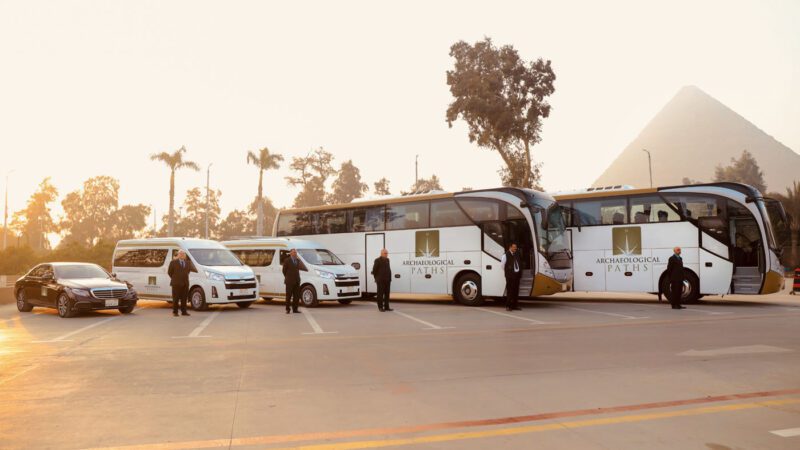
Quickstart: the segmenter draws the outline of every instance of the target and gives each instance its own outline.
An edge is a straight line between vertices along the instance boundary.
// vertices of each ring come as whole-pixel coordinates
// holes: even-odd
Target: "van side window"
[[[147,267],[151,268],[163,266],[169,251],[166,249],[117,249],[114,255],[113,265],[117,267]]]
[[[274,258],[275,250],[273,249],[255,249],[251,250],[233,250],[233,252],[242,263],[251,267],[266,267],[271,265]]]

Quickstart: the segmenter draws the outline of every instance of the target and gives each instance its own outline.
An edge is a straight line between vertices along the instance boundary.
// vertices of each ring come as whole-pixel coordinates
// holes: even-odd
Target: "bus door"
[[[366,293],[377,293],[377,285],[371,273],[373,265],[375,259],[379,257],[382,249],[385,248],[385,234],[381,233],[365,234],[365,260],[363,265],[365,277]]]
[[[760,292],[762,277],[765,270],[765,253],[759,225],[753,217],[736,217],[730,219],[730,228],[733,260],[734,264],[734,293],[741,294],[756,294]]]

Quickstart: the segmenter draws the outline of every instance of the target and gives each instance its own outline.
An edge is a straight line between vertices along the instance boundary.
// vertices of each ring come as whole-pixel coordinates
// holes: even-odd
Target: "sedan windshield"
[[[195,261],[201,265],[206,266],[241,266],[242,264],[239,260],[230,250],[224,249],[190,249],[189,252]]]
[[[99,266],[93,265],[64,265],[55,267],[55,274],[56,278],[65,279],[78,279],[101,278],[109,278],[109,274]]]
[[[345,265],[338,257],[328,250],[322,249],[299,249],[298,252],[305,261],[313,265]]]

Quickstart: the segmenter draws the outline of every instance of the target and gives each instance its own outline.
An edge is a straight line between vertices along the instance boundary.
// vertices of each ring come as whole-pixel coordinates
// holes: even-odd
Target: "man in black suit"
[[[285,259],[282,269],[286,290],[285,304],[286,314],[290,314],[290,306],[292,312],[299,313],[300,285],[300,271],[302,267],[302,263],[299,259],[295,249],[291,249],[289,257]]]
[[[684,284],[684,278],[683,265],[680,247],[674,247],[674,253],[669,259],[666,271],[666,276],[670,286],[668,298],[671,305],[672,309],[686,309],[681,304],[681,300]]]
[[[389,297],[391,288],[391,280],[392,274],[387,249],[382,249],[379,257],[375,259],[371,273],[374,277],[377,285],[377,301],[378,307],[381,312],[394,310],[390,308],[389,301]]]
[[[501,259],[501,264],[504,268],[506,283],[506,293],[507,297],[506,304],[506,310],[510,311],[515,310],[521,310],[518,304],[518,299],[520,282],[522,275],[522,268],[520,255],[516,244],[512,243],[507,251]]]
[[[192,270],[191,263],[187,258],[186,254],[183,250],[179,250],[176,258],[171,261],[168,268],[168,274],[171,280],[170,285],[172,289],[173,311],[173,316],[178,317],[178,303],[180,302],[181,315],[186,316],[190,315],[187,311],[187,304],[189,284],[189,275]]]

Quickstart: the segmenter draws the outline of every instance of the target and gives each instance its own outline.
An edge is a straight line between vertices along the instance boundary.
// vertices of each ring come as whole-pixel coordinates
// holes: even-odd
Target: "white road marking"
[[[770,353],[776,353],[791,352],[794,350],[784,348],[766,345],[751,345],[747,346],[726,347],[714,349],[700,350],[690,350],[677,354],[680,356],[715,356],[720,355],[743,354]]]
[[[302,315],[306,318],[309,324],[314,331],[313,333],[302,333],[306,335],[313,334],[336,334],[336,331],[330,332],[325,332],[320,326],[314,318],[309,310],[304,307],[301,311]]]
[[[770,431],[770,433],[783,437],[791,437],[800,436],[800,428],[793,428],[789,429],[777,430]]]
[[[592,310],[557,304],[558,307],[580,311],[585,312],[591,313],[611,316],[618,317],[626,319],[646,319],[650,317],[646,316],[633,316],[621,314],[602,311]]]
[[[528,318],[517,315],[510,314],[492,310],[484,308],[476,307],[478,308],[468,308],[468,310],[476,310],[494,314],[519,320],[526,321],[532,324],[539,325],[554,324],[558,324],[561,322],[546,322]]]
[[[698,309],[694,307],[685,307],[686,311],[703,313],[711,315],[726,315],[733,314],[733,312],[725,312],[711,311],[700,309]]]
[[[402,316],[419,323],[428,326],[424,329],[438,330],[445,329],[451,329],[456,328],[451,326],[449,327],[444,327],[438,326],[429,322],[422,320],[405,313],[395,310],[393,312],[398,315]]]
[[[9,377],[2,379],[0,379],[0,385],[1,385],[14,379],[30,371],[39,367],[41,365],[37,364],[35,365],[29,366],[29,367]]]
[[[212,336],[206,335],[202,335],[200,334],[220,313],[220,311],[215,311],[207,317],[187,336],[176,336],[172,338],[208,338]]]
[[[69,342],[68,338],[95,327],[105,323],[122,317],[121,313],[120,315],[109,317],[104,319],[93,323],[77,330],[75,330],[59,337],[49,340],[43,340],[33,341],[31,342],[38,343]]]

